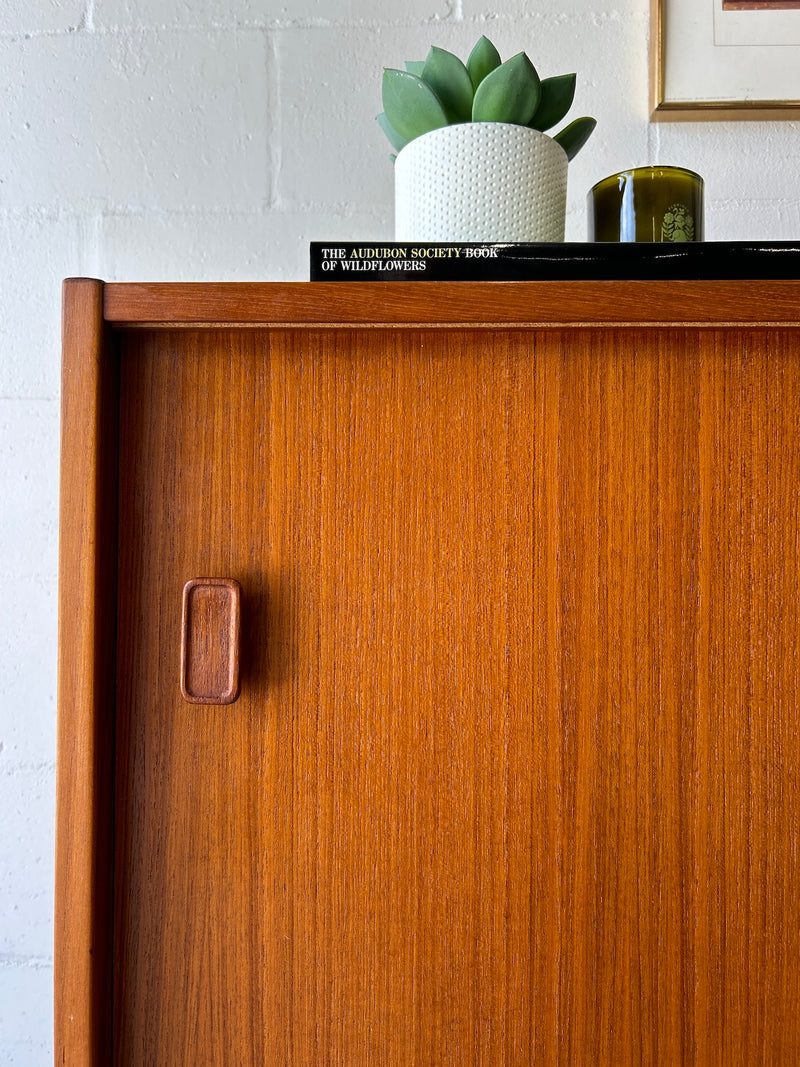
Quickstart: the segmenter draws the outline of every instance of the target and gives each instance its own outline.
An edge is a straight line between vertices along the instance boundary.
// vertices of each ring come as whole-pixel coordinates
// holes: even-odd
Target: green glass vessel
[[[691,170],[669,166],[648,166],[636,168],[609,176],[593,186],[588,195],[588,233],[590,241],[609,242],[695,242],[704,240],[703,213],[703,197],[704,185],[702,177]]]

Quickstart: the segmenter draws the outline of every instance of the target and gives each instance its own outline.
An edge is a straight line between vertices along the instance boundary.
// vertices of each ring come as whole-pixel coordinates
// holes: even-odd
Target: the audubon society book
[[[512,281],[553,280],[718,280],[742,278],[781,279],[800,278],[800,244],[788,242],[761,244],[741,242],[655,243],[488,243],[310,242],[310,280],[331,282],[364,281]]]

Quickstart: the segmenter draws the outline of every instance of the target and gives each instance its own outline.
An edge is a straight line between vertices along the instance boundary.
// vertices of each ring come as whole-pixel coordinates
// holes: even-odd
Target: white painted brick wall
[[[36,3],[29,0],[4,0],[0,9],[0,38],[19,37],[34,34],[68,32],[75,30],[83,21],[86,9],[86,0],[40,0]]]
[[[570,167],[567,237],[585,237],[585,193],[594,181],[625,166],[657,161],[693,165],[707,180],[707,231],[710,238],[800,238],[800,123],[684,124],[653,126],[647,122],[648,0],[561,0],[557,5],[527,0],[276,0],[0,0],[0,578],[4,587],[0,635],[0,1064],[46,1065],[52,1059],[52,915],[60,283],[63,276],[86,274],[112,279],[304,279],[308,240],[392,236],[392,167],[378,126],[380,68],[424,55],[432,42],[465,55],[480,33],[488,33],[504,55],[526,48],[545,74],[579,70],[578,111],[596,114],[600,125],[591,143]]]

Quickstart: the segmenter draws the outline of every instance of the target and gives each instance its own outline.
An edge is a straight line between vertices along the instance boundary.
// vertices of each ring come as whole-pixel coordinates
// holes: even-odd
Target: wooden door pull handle
[[[183,599],[180,684],[183,697],[188,703],[220,705],[233,703],[239,696],[240,644],[240,614],[241,592],[239,584],[232,579],[216,578],[195,578],[187,582],[183,590]]]

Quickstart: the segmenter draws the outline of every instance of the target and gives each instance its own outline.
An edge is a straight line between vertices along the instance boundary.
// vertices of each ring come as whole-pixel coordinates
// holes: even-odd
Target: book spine
[[[347,281],[470,280],[513,279],[520,276],[516,268],[520,255],[520,247],[497,244],[434,243],[420,244],[395,243],[369,244],[312,242],[310,248],[310,281]],[[526,275],[532,277],[530,264]]]
[[[749,277],[765,279],[797,279],[799,274],[800,246],[790,242],[757,245],[741,242],[631,243],[418,243],[310,242],[310,281],[483,281],[652,280],[721,280]]]

